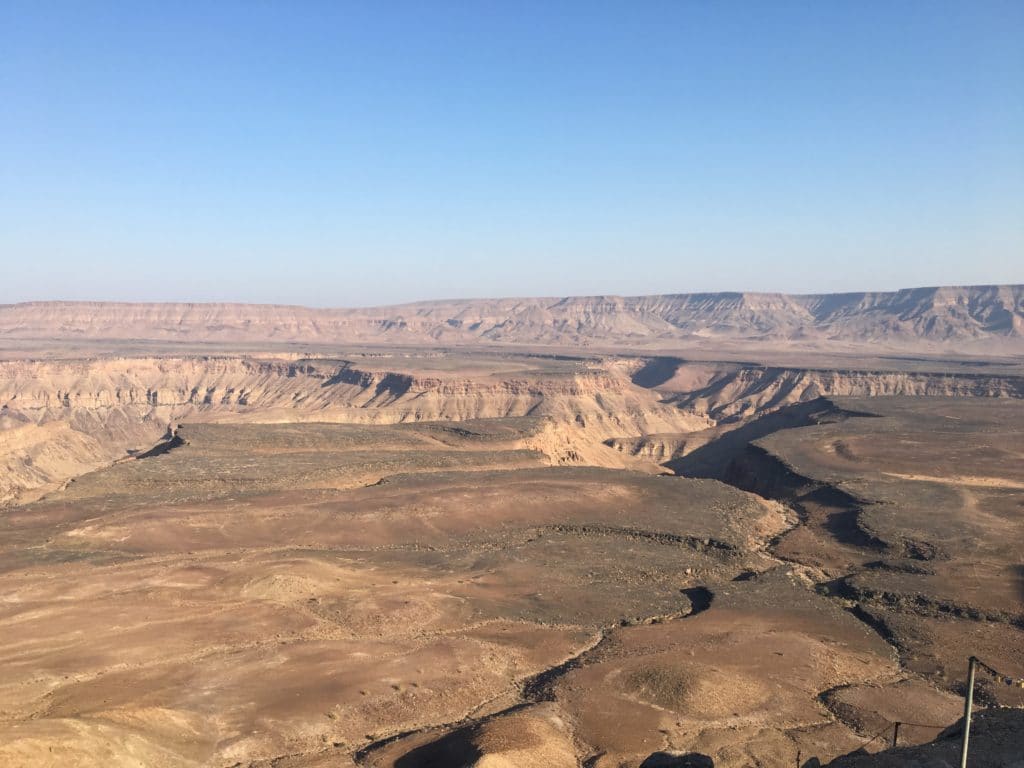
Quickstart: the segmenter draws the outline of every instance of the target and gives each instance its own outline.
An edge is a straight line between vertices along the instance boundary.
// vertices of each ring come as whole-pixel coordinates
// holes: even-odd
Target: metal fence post
[[[972,655],[969,659],[967,687],[965,698],[964,722],[960,764],[961,768],[966,768],[967,764],[968,746],[972,712],[976,665],[977,659]]]

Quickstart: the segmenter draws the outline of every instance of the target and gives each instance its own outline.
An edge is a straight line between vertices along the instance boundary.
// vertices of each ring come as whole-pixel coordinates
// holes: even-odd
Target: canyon
[[[189,357],[0,361],[0,460],[6,464],[0,486],[0,501],[23,500],[80,474],[149,447],[181,421],[318,422],[371,424],[537,417],[538,431],[523,441],[542,447],[552,463],[635,468],[677,458],[735,422],[824,396],[911,396],[1024,398],[1024,372],[985,373],[954,371],[833,370],[686,361],[678,358],[639,359],[624,357],[556,359],[540,355],[492,357],[461,355],[440,357],[368,358],[347,360],[318,358]],[[666,435],[676,435],[672,448],[664,449]],[[658,368],[672,373],[662,382]]]
[[[34,303],[0,307],[0,760],[13,766],[492,766],[683,766],[893,765],[950,754],[960,716],[967,656],[975,655],[1011,678],[1024,678],[1024,578],[1018,551],[1024,536],[1024,355],[1020,285],[826,296],[732,294],[440,302],[363,310],[227,305]],[[1022,749],[1024,690],[981,678],[975,765],[999,765]]]

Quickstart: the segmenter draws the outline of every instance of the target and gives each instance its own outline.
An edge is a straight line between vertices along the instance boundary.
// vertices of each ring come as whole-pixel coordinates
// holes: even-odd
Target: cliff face
[[[666,400],[688,411],[705,416],[717,422],[728,422],[778,409],[796,403],[809,401],[822,396],[848,397],[905,396],[1024,398],[1024,378],[1018,376],[853,370],[822,370],[770,367],[727,367],[708,373],[708,365],[692,366],[704,376],[693,375],[694,385],[675,393],[669,393]],[[685,380],[686,365],[682,365],[680,378]]]
[[[0,361],[0,503],[9,502],[153,445],[180,421],[395,423],[515,417],[537,418],[538,430],[519,445],[544,452],[552,463],[659,469],[657,465],[694,449],[708,437],[695,434],[720,424],[724,427],[820,396],[929,395],[1024,398],[1024,380],[1017,376],[850,370],[820,370],[683,362],[662,357],[646,363],[618,360],[583,365],[558,373],[505,373],[483,370],[473,375],[408,372],[367,368],[347,361],[259,359],[235,357],[149,357],[59,361]]]
[[[61,414],[79,409],[90,410],[130,408],[171,418],[232,415],[264,418],[277,412],[292,420],[310,415],[322,420],[371,421],[378,423],[548,415],[557,401],[610,403],[627,392],[644,400],[648,410],[657,405],[658,395],[633,386],[622,370],[583,369],[572,375],[494,378],[490,377],[424,376],[397,371],[365,370],[344,361],[264,361],[241,358],[135,358],[80,361],[0,361],[0,408],[19,412],[34,421],[48,413]],[[675,408],[665,406],[664,410],[678,427]]]
[[[622,365],[580,370],[572,374],[498,377],[423,376],[396,371],[366,370],[343,361],[269,361],[234,358],[126,358],[82,361],[0,361],[0,503],[24,499],[26,492],[43,489],[152,445],[180,421],[398,423],[530,416],[539,420],[537,432],[521,446],[543,451],[555,463],[625,466],[633,463],[601,442],[618,434],[690,431],[708,426],[707,419],[662,402],[659,393],[633,385]]]
[[[74,302],[41,302],[0,306],[0,339],[118,339],[203,342],[407,343],[510,343],[514,344],[670,346],[684,342],[778,343],[810,348],[860,348],[930,351],[972,350],[1011,353],[1024,351],[1024,285],[910,289],[895,292],[804,295],[733,293],[687,294],[635,297],[589,297],[445,301],[363,309],[317,309],[289,306],[229,304],[130,304]]]

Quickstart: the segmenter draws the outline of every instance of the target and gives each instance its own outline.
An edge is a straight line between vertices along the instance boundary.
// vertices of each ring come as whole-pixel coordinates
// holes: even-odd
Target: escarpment
[[[680,459],[726,430],[787,406],[826,396],[920,395],[1018,398],[1024,396],[1024,379],[1010,375],[849,370],[817,370],[722,363],[689,363],[665,358],[653,363],[613,357],[510,370],[496,364],[467,376],[395,359],[382,360],[386,365],[322,358],[195,357],[136,357],[0,362],[0,455],[6,468],[0,483],[0,501],[10,502],[53,487],[79,474],[151,447],[169,428],[182,421],[259,422],[323,422],[377,424],[527,417],[537,419],[537,427],[521,446],[545,453],[553,464],[579,464],[661,471],[661,465]]]
[[[1024,398],[1024,377],[1013,375],[992,375],[975,373],[905,372],[870,370],[822,370],[760,366],[724,366],[709,375],[706,381],[684,380],[679,392],[670,384],[662,385],[667,400],[681,408],[707,416],[716,421],[732,421],[825,396],[864,397],[907,396]],[[682,364],[678,377],[689,367]]]
[[[524,404],[528,411],[545,396],[587,397],[619,391],[629,382],[598,370],[582,370],[572,375],[530,378],[481,379],[425,376],[394,371],[361,369],[346,361],[265,361],[242,358],[199,357],[195,358],[141,358],[63,362],[0,362],[0,403],[22,411],[76,407],[95,409],[123,406],[175,407],[214,410],[220,407],[288,407],[303,410],[341,405],[379,408],[432,395],[449,399],[474,398],[480,410],[497,409],[493,415],[518,415]],[[481,418],[492,414],[481,412],[464,418]]]
[[[519,417],[532,417],[544,423],[524,447],[542,449],[556,462],[620,467],[632,464],[601,443],[614,435],[666,431],[686,431],[707,426],[706,420],[661,402],[657,393],[633,386],[619,368],[589,368],[528,376],[489,376],[428,375],[359,367],[346,360],[258,360],[242,358],[197,357],[193,358],[124,358],[83,361],[0,362],[0,450],[8,468],[0,482],[0,501],[24,500],[27,492],[53,487],[70,478],[150,446],[171,426],[183,421],[286,422],[306,421],[375,424]]]
[[[630,349],[732,344],[749,347],[772,343],[807,349],[878,348],[898,350],[962,352],[964,348],[1006,354],[1024,351],[1024,285],[911,288],[899,291],[809,295],[746,293],[703,293],[624,297],[612,296],[435,301],[386,307],[327,309],[274,305],[167,303],[39,302],[0,306],[0,338],[77,340],[120,339],[172,342],[267,342],[409,344],[432,346],[451,344],[587,346],[613,345]]]

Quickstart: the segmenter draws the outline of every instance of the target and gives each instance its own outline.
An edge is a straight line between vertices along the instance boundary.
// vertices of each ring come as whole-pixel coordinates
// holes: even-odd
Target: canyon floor
[[[0,357],[0,764],[7,766],[395,766],[743,766],[940,764],[954,753],[968,656],[975,655],[1007,676],[1024,677],[1024,366],[1017,360],[734,355],[729,359],[529,350],[228,349],[111,342],[105,345],[11,346]],[[1014,765],[1024,749],[1024,691],[981,675],[974,765]],[[902,723],[897,751],[888,750],[895,722]]]

